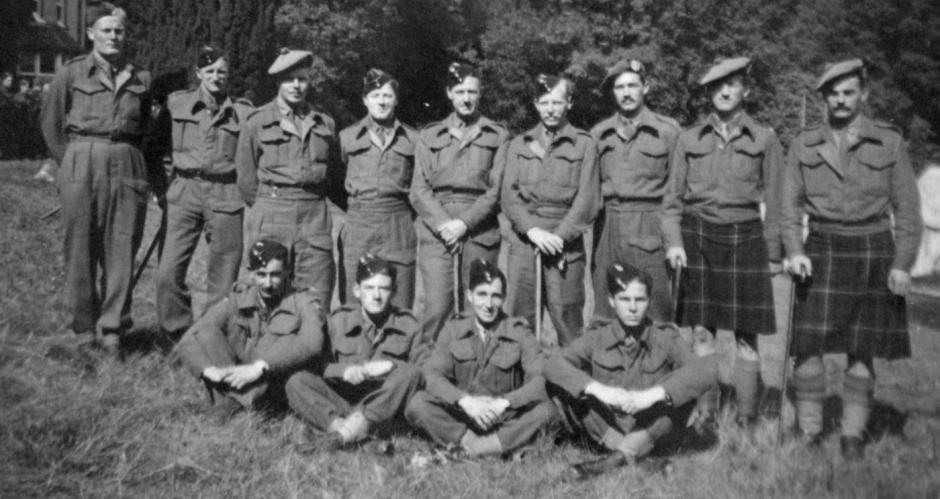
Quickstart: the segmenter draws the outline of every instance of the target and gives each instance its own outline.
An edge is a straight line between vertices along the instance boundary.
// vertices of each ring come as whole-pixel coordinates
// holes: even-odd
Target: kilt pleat
[[[687,214],[681,223],[683,243],[687,256],[687,266],[683,271],[680,292],[678,323],[684,326],[703,325],[711,329],[722,328],[745,334],[772,334],[776,332],[774,303],[767,248],[760,220],[728,224],[713,224]]]
[[[905,297],[894,295],[888,287],[887,281],[894,255],[894,242],[890,230],[868,235],[840,235],[811,233],[806,244],[806,252],[812,263],[813,275],[798,285],[794,314],[794,333],[792,354],[798,356],[820,355],[824,353],[844,353],[863,358],[877,357],[891,359],[910,357],[910,339],[907,322]]]

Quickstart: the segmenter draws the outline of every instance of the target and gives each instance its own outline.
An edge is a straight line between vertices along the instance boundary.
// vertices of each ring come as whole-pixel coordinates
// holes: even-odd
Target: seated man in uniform
[[[286,390],[290,407],[315,429],[329,432],[326,448],[339,448],[364,440],[373,425],[388,421],[397,416],[421,383],[421,373],[417,365],[425,352],[418,322],[410,312],[393,306],[391,301],[396,289],[396,269],[390,262],[367,254],[359,260],[353,292],[359,304],[342,306],[330,315],[328,327],[331,343],[328,362],[321,375],[302,370],[288,380]]]
[[[183,362],[194,374],[205,382],[212,400],[219,394],[230,397],[246,408],[257,408],[268,402],[283,399],[283,382],[290,374],[309,365],[320,355],[324,337],[324,326],[319,303],[310,291],[292,292],[290,285],[290,262],[288,249],[276,241],[264,239],[253,243],[248,254],[248,268],[253,282],[235,284],[231,293],[222,301],[212,306],[184,335],[176,348]]]
[[[608,300],[617,320],[597,323],[567,347],[554,353],[546,363],[544,374],[552,393],[558,392],[564,415],[570,426],[613,452],[604,458],[574,465],[571,473],[578,478],[585,478],[634,462],[651,452],[657,440],[672,431],[674,419],[682,412],[680,408],[717,385],[718,366],[716,356],[696,357],[689,345],[680,340],[678,328],[674,324],[653,322],[646,316],[650,305],[651,278],[646,273],[626,264],[613,264],[607,271]]]
[[[427,390],[412,398],[405,411],[408,421],[424,430],[437,442],[446,445],[457,445],[470,456],[506,453],[525,444],[542,429],[558,419],[557,410],[547,396],[544,381],[540,374],[542,357],[537,341],[525,319],[507,317],[502,310],[507,278],[491,263],[479,258],[470,264],[467,295],[474,315],[459,316],[446,323],[424,368]]]

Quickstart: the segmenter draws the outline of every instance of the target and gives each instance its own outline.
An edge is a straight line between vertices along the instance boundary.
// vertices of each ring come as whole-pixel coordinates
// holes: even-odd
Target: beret
[[[394,282],[397,276],[397,272],[394,266],[386,260],[368,253],[359,259],[356,274],[356,283],[360,283],[365,280],[380,274],[388,276]]]
[[[276,75],[287,71],[304,63],[310,64],[313,59],[313,55],[311,51],[295,50],[289,49],[285,47],[280,49],[279,55],[268,69],[268,75]]]
[[[363,79],[363,86],[362,93],[365,95],[372,91],[380,88],[390,82],[395,82],[391,85],[397,90],[397,81],[388,73],[380,69],[372,68],[366,74]]]
[[[548,93],[552,92],[562,79],[560,77],[553,75],[540,74],[536,76],[534,89],[533,93],[536,98]]]
[[[248,263],[247,268],[252,271],[266,267],[271,260],[281,260],[287,268],[290,264],[290,252],[283,244],[271,239],[261,239],[253,243],[248,253]]]
[[[646,285],[648,292],[651,288],[651,278],[648,273],[629,264],[623,263],[614,263],[609,266],[607,270],[607,284],[608,292],[613,295],[627,289],[628,285],[633,281],[638,280]]]
[[[470,262],[470,267],[468,273],[468,288],[472,289],[481,284],[489,283],[494,281],[499,278],[505,287],[506,280],[504,275],[495,264],[482,258],[478,258]]]
[[[629,59],[620,61],[608,69],[606,75],[601,83],[601,88],[605,89],[608,85],[613,83],[621,74],[628,72],[636,73],[645,81],[648,73],[648,69],[644,63],[635,59]]]
[[[207,45],[200,48],[197,58],[196,67],[201,68],[208,66],[223,58],[225,54],[222,51]]]
[[[449,65],[447,72],[447,87],[450,88],[462,83],[468,77],[474,77],[479,78],[479,74],[476,67],[469,64],[458,62],[454,62]]]
[[[864,62],[859,58],[855,58],[827,64],[824,71],[817,84],[816,90],[822,90],[827,84],[840,77],[854,73],[859,73],[864,75],[865,67]]]
[[[86,12],[86,25],[91,26],[100,18],[109,16],[126,17],[126,12],[121,8],[109,2],[97,1],[99,2],[89,2]]]
[[[733,58],[720,59],[708,69],[704,76],[700,79],[699,84],[703,86],[722,79],[735,73],[743,71],[747,72],[751,62],[750,58],[746,57],[737,57]]]

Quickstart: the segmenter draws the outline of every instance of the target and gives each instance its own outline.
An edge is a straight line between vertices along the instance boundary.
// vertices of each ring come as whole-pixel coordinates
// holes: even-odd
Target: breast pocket
[[[734,159],[731,164],[731,176],[736,180],[746,185],[757,185],[760,181],[761,166],[764,155],[764,149],[757,144],[744,144],[734,148]]]
[[[643,178],[651,180],[664,180],[667,174],[666,167],[668,159],[668,148],[665,144],[658,140],[639,144],[638,152],[635,156],[634,161],[637,175]]]
[[[227,123],[218,128],[218,157],[222,158],[228,161],[234,161],[235,151],[236,153],[238,139],[240,131],[240,125],[233,123]]]
[[[475,351],[469,341],[457,341],[452,343],[449,350],[454,363],[454,368],[457,384],[469,384],[476,372],[477,366],[477,360]]]
[[[826,186],[832,186],[832,178],[833,174],[820,154],[814,149],[803,149],[800,153],[798,160],[801,175],[802,175],[807,196],[826,196],[830,188]]]
[[[895,159],[892,154],[880,147],[869,147],[863,145],[857,156],[861,166],[860,170],[861,174],[859,179],[861,190],[867,198],[873,201],[890,197],[891,180]]]
[[[90,81],[86,82],[76,82],[72,87],[71,104],[70,113],[78,117],[80,121],[85,121],[96,120],[110,112],[111,107],[110,102],[111,95],[109,90],[100,83],[95,81]]]
[[[193,151],[195,147],[195,143],[199,138],[199,134],[197,128],[197,121],[185,118],[173,117],[172,122],[172,146],[174,152]]]
[[[386,358],[398,360],[406,363],[409,359],[410,341],[403,335],[396,335],[385,340],[379,349],[380,355]]]
[[[492,133],[485,133],[469,145],[470,162],[468,162],[469,170],[467,173],[468,177],[468,184],[464,187],[486,189],[491,185],[490,178],[490,173],[495,155],[498,148],[498,138],[496,134]]]
[[[128,84],[124,88],[121,94],[120,101],[120,111],[121,117],[125,124],[125,131],[137,134],[140,134],[144,132],[141,121],[143,116],[141,108],[145,105],[147,89],[143,84]]]
[[[259,160],[259,168],[269,168],[285,164],[288,159],[286,149],[288,145],[289,136],[284,133],[278,128],[273,126],[264,128],[259,131],[258,140],[260,144],[261,154]]]
[[[334,354],[336,361],[340,363],[351,363],[363,361],[361,354],[361,343],[357,337],[352,338],[344,336],[339,338],[334,338],[333,346]]]
[[[703,142],[699,142],[687,148],[685,152],[685,158],[688,165],[687,182],[689,186],[697,186],[706,185],[711,182],[710,161],[713,150],[713,146]]]
[[[412,145],[399,139],[388,151],[386,155],[385,176],[398,188],[407,190],[410,186],[411,180],[413,174],[414,156],[414,149]]]
[[[617,351],[602,351],[594,354],[592,358],[593,378],[602,383],[609,384],[617,384],[621,382],[625,369],[622,358]]]
[[[522,385],[523,379],[523,373],[520,364],[521,354],[517,345],[502,345],[493,354],[489,362],[488,377],[487,386],[492,392],[501,394],[506,393],[515,389]]]

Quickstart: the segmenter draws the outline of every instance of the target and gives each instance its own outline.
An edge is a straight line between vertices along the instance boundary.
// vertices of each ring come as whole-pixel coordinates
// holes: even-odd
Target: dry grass
[[[486,459],[417,468],[410,463],[413,454],[428,451],[425,441],[406,432],[393,437],[398,451],[394,457],[378,457],[365,452],[299,453],[291,443],[301,423],[286,413],[270,417],[242,412],[223,425],[207,415],[205,398],[199,385],[175,362],[157,351],[134,352],[124,361],[79,355],[62,332],[66,317],[61,293],[62,271],[57,220],[39,221],[39,216],[57,203],[54,188],[30,181],[37,163],[2,163],[0,171],[6,180],[0,188],[0,260],[5,278],[0,301],[0,497],[20,497],[547,497],[939,497],[940,467],[937,460],[940,423],[940,320],[933,298],[912,298],[914,357],[909,360],[880,364],[876,396],[880,402],[872,428],[874,437],[864,461],[849,464],[839,459],[837,435],[829,435],[821,453],[812,453],[790,441],[779,448],[774,445],[775,418],[768,417],[751,443],[725,423],[716,444],[701,451],[680,450],[667,456],[671,463],[662,475],[627,469],[584,483],[565,483],[558,478],[568,463],[592,457],[591,451],[575,443],[543,441],[521,461]],[[141,327],[153,324],[153,288],[148,271],[136,293],[135,318]],[[764,374],[769,383],[776,383],[774,360],[780,360],[779,339],[770,337],[762,344],[769,369]],[[154,228],[153,216],[148,222],[147,242]],[[832,374],[838,377],[838,361],[832,361]],[[201,283],[193,277],[198,302]]]

